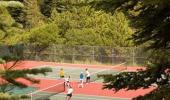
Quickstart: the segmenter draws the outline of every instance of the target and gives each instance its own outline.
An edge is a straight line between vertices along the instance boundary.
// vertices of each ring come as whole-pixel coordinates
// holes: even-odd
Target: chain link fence
[[[60,45],[56,45],[44,46],[44,47],[36,45],[25,45],[21,48],[23,48],[22,55],[23,55],[23,59],[27,60],[46,61],[54,62],[67,63],[76,63],[95,64],[106,64],[111,65],[118,64],[123,62],[127,62],[130,65],[144,65],[147,60],[148,55],[149,55],[145,50],[144,48],[134,47],[116,47],[98,46],[78,46]]]
[[[59,45],[41,46],[39,45],[17,45],[13,46],[0,46],[0,56],[13,54],[18,55],[24,60],[46,61],[54,62],[67,63],[74,63],[93,64],[99,64],[112,65],[121,63],[126,62],[130,65],[142,65],[146,63],[148,56],[149,58],[150,53],[145,50],[145,48],[137,47],[118,47],[98,46],[79,46]]]

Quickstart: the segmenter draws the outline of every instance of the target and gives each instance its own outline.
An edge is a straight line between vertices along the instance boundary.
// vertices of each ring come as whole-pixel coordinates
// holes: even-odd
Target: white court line
[[[41,76],[43,77],[39,76],[34,76],[33,78],[41,79],[48,80],[63,80],[61,78],[55,77],[45,77]],[[79,81],[79,79],[75,78],[71,78],[71,81]]]
[[[42,65],[42,66],[38,66],[30,69],[34,69],[34,68],[44,68],[47,67],[47,68],[50,68],[53,69],[54,68],[54,69],[58,69],[58,68],[55,67],[55,66],[53,67],[51,65]],[[46,76],[42,75],[41,76],[37,76],[37,78],[40,77],[40,78],[55,78],[55,79],[59,79],[59,77],[46,77]],[[73,68],[67,71],[64,72],[67,73],[69,72],[69,73],[77,69],[77,68],[74,69]],[[79,75],[79,74],[75,74],[75,75]],[[65,74],[65,75],[68,75],[68,74]],[[36,75],[34,75],[35,77]],[[50,66],[51,66],[51,67]],[[59,69],[60,70],[60,69]],[[49,72],[50,73],[50,72]],[[72,73],[73,74],[73,73]],[[48,76],[48,75],[47,76]]]
[[[35,92],[30,93],[30,95],[34,94],[41,91],[46,90],[47,89],[55,86],[59,84],[62,84],[63,82],[62,83],[59,83],[52,86],[43,89],[41,90],[35,91]],[[112,68],[122,65],[125,63],[119,64],[114,66],[114,67],[111,68]],[[119,99],[130,99],[130,98],[119,98],[119,97],[114,97],[114,98],[119,98]],[[91,74],[98,73],[98,72],[101,72],[104,71],[104,70],[100,70],[100,71],[95,72]],[[90,100],[96,100],[96,98],[89,98]],[[76,69],[73,69],[66,72],[70,72]],[[42,67],[49,67],[47,65],[42,66]],[[106,99],[97,99],[97,100],[106,100]],[[77,97],[77,98],[83,98],[83,97]],[[100,97],[104,97],[104,96],[100,96]],[[39,67],[38,68],[41,68],[41,66]],[[108,69],[105,69],[105,70],[108,70]],[[44,77],[44,79],[47,77]],[[37,68],[37,67],[36,67]],[[56,78],[57,79],[57,78]],[[92,96],[92,95],[91,95]],[[95,96],[95,95],[94,95]]]
[[[61,70],[59,69],[66,66],[59,66],[47,65],[41,65],[43,66],[38,66],[33,68],[43,68],[48,67],[46,68],[56,69]],[[67,68],[71,69],[69,71],[65,71],[65,73],[69,72],[73,72],[72,71],[77,69],[78,68],[66,67]]]
[[[91,76],[104,71],[109,71],[109,69],[111,69],[116,67],[125,64],[127,62],[121,63],[121,64],[114,65],[112,68],[104,69],[91,73]],[[58,79],[61,79],[59,77],[52,77],[47,75],[46,76],[41,75],[41,76],[36,76],[36,75],[34,75],[35,78],[47,79],[47,78],[51,80],[58,80]],[[53,69],[54,68],[54,69],[59,69],[56,67],[51,65],[42,65],[42,66],[38,66],[33,68],[45,68],[45,67],[49,67]],[[68,71],[65,71],[65,73],[69,73],[77,69],[76,67],[75,69],[74,68]],[[76,79],[76,78],[72,78],[74,81],[79,81],[79,79]],[[71,73],[71,74],[79,76],[79,74],[74,74],[74,73]],[[116,73],[116,74],[119,74],[120,72],[123,72],[124,70],[120,71],[119,73]],[[66,67],[66,68],[70,68],[70,67]],[[92,82],[92,83],[96,83],[96,82]],[[68,76],[69,74],[66,74]],[[62,66],[59,66],[62,67]],[[95,68],[94,69],[95,69]],[[98,83],[98,82],[97,83]]]
[[[59,82],[61,83],[58,83],[49,87],[35,91],[30,93],[30,95],[35,94],[38,92],[41,92],[48,89],[59,85],[62,84],[64,85],[64,82]]]
[[[93,75],[97,73],[103,72],[104,71],[108,71],[118,66],[123,65],[127,62],[123,62],[125,63],[118,64],[116,65],[111,68],[100,70],[90,74]]]
[[[75,94],[74,93],[73,98],[86,98],[88,100],[106,100],[110,99],[108,100],[115,99],[121,99],[130,100],[133,98],[129,98],[115,97],[104,96],[92,95],[85,95],[79,94]],[[54,98],[56,95],[56,97],[61,96],[59,97],[64,97],[67,95],[65,94],[56,94],[55,96],[54,94]]]
[[[79,96],[85,96],[83,97],[90,96],[95,98],[96,97],[106,98],[117,99],[115,98],[120,99],[129,99],[130,100],[132,98],[126,98],[118,97],[114,97],[104,96],[92,95],[87,95],[79,94],[75,94]]]
[[[119,99],[130,100],[133,98],[129,98],[115,97],[104,96],[92,95],[87,95],[77,94],[73,94],[73,95],[72,99],[77,98],[77,99],[81,98],[79,99],[86,98],[86,100],[107,100],[110,99],[108,100],[115,99]],[[64,97],[65,99],[66,94],[56,94],[52,96],[51,97],[51,98],[56,97]],[[37,95],[43,95],[41,96],[45,95],[44,96],[49,94],[39,94]]]
[[[121,64],[114,65],[113,67],[110,68],[104,69],[103,70],[108,70],[108,69],[112,69],[118,66],[123,65],[127,62],[121,63]],[[97,72],[100,72],[100,71],[94,72],[97,73]],[[101,71],[102,71],[102,70]]]

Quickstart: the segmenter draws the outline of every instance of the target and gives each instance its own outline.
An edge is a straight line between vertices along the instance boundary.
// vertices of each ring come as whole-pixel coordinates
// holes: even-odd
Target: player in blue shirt
[[[78,87],[82,87],[83,89],[83,83],[84,75],[82,71],[80,74],[80,84],[79,82]]]

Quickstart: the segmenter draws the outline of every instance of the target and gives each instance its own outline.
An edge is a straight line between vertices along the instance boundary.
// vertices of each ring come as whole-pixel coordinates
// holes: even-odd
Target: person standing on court
[[[68,88],[70,84],[70,78],[72,77],[69,76],[65,78],[65,84]]]
[[[85,71],[86,81],[87,84],[90,83],[90,73],[86,67]]]
[[[79,89],[81,86],[83,89],[83,80],[84,76],[82,71],[80,74],[80,83],[78,85]]]
[[[67,91],[67,100],[71,100],[72,94],[74,90],[73,89],[71,85],[69,85]]]
[[[64,76],[64,72],[63,68],[61,68],[59,73],[60,77],[60,78],[64,78],[65,74]]]

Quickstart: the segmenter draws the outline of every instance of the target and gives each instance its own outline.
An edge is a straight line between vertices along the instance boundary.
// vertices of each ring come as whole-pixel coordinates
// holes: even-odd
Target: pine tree
[[[120,12],[118,12],[113,15],[109,13],[105,13],[104,11],[97,11],[89,6],[78,7],[76,6],[72,6],[72,9],[70,9],[61,13],[54,9],[51,16],[51,21],[56,23],[56,24],[60,30],[59,34],[61,37],[65,39],[65,44],[78,45],[96,45],[115,46],[131,46],[133,45],[132,41],[128,40],[128,38],[130,38],[133,33],[132,29],[129,27],[128,22],[124,14]]]
[[[25,22],[26,20],[24,27],[28,29],[29,29],[40,26],[44,24],[44,16],[41,14],[38,2],[38,0],[23,0],[23,2],[24,6],[25,6],[23,10],[25,14]]]
[[[132,89],[136,89],[142,87],[148,87],[152,85],[156,86],[157,88],[156,90],[149,94],[143,97],[136,98],[136,99],[143,100],[153,100],[157,99],[162,100],[168,100],[170,99],[168,95],[170,95],[169,86],[170,86],[169,81],[170,74],[169,70],[170,62],[170,49],[170,38],[169,31],[170,33],[169,26],[170,18],[169,20],[170,12],[169,14],[170,6],[170,1],[168,0],[113,0],[115,1],[107,0],[102,0],[94,4],[94,6],[98,9],[103,9],[109,12],[115,13],[113,12],[116,10],[120,10],[126,13],[126,14],[130,19],[132,23],[131,24],[135,29],[136,32],[133,36],[133,40],[134,40],[136,44],[143,44],[147,43],[146,47],[147,46],[149,50],[152,50],[152,54],[148,64],[148,69],[144,71],[134,72],[126,72],[113,76],[115,75],[104,75],[100,76],[105,79],[105,84],[106,82],[105,88],[110,88],[108,89],[116,88],[116,90],[122,89],[123,88]]]
[[[33,83],[38,83],[39,81],[35,79],[28,76],[28,74],[36,74],[34,75],[41,74],[46,74],[46,72],[50,72],[52,70],[48,68],[36,69],[25,69],[19,68],[21,69],[16,69],[16,68],[22,59],[22,55],[20,55],[22,50],[21,48],[17,50],[20,50],[16,52],[10,52],[14,50],[16,46],[14,45],[6,45],[6,42],[12,34],[14,32],[13,36],[17,31],[15,30],[19,30],[17,26],[16,28],[16,23],[15,21],[7,9],[9,7],[21,7],[23,6],[22,3],[13,1],[11,4],[11,1],[3,1],[5,2],[0,1],[0,37],[1,49],[4,48],[4,49],[6,53],[2,52],[4,50],[1,50],[0,56],[0,62],[1,66],[0,71],[0,83],[1,81],[0,88],[0,92],[7,92],[11,90],[13,88],[10,88],[11,86],[16,87],[16,86],[23,87],[27,87],[27,85],[21,82],[19,82],[15,79],[21,78],[25,79]],[[15,32],[13,31],[14,29],[15,31]]]

